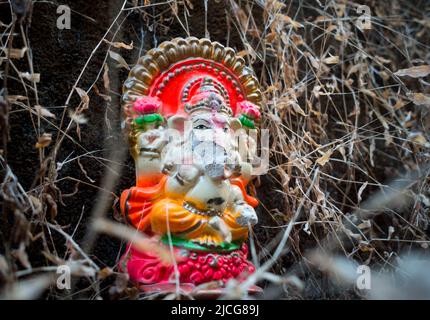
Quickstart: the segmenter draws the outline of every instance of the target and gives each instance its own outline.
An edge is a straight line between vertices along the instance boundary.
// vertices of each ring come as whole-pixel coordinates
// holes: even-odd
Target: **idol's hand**
[[[217,231],[221,234],[224,240],[224,242],[230,243],[232,240],[232,235],[229,228],[225,222],[220,217],[216,216],[211,218],[210,218],[208,222],[209,226],[216,230]]]
[[[236,212],[238,213],[238,217],[236,218],[236,222],[240,225],[244,227],[248,226],[249,223],[252,226],[258,223],[258,218],[256,213],[253,207],[245,203],[240,203],[235,206]]]

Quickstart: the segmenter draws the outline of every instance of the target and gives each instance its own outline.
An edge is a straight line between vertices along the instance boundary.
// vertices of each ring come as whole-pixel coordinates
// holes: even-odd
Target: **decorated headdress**
[[[260,115],[259,109],[262,99],[257,80],[251,69],[246,66],[243,58],[235,54],[234,50],[207,39],[198,39],[193,36],[185,39],[179,38],[164,42],[157,48],[148,51],[146,55],[140,58],[131,71],[123,87],[123,109],[125,120],[125,129],[132,135],[135,128],[147,123],[162,122],[165,117],[190,113],[195,111],[209,108],[239,118],[244,126],[253,128]]]

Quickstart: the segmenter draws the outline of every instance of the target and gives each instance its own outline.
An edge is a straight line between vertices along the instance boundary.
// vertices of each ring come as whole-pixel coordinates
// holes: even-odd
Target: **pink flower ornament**
[[[258,106],[249,101],[243,101],[239,103],[239,107],[241,111],[242,114],[253,120],[257,120],[260,119],[261,115]]]
[[[134,102],[133,107],[134,111],[139,114],[141,115],[145,115],[150,114],[159,113],[162,104],[160,100],[156,97],[145,96],[138,99]]]

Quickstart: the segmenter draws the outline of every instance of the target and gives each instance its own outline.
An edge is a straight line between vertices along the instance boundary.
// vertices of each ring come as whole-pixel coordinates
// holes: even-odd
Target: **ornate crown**
[[[221,113],[225,113],[230,116],[233,114],[230,104],[228,94],[225,88],[223,88],[221,84],[211,77],[206,76],[201,78],[195,78],[188,83],[183,92],[181,102],[184,102],[184,108],[187,113],[203,110],[215,111]]]

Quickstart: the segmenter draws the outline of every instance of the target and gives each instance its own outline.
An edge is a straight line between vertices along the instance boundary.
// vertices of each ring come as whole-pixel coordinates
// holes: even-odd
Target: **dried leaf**
[[[134,48],[133,45],[133,41],[131,41],[131,43],[129,45],[124,43],[125,42],[111,42],[105,39],[103,39],[104,41],[105,42],[112,46],[116,48],[122,49],[131,50]]]
[[[306,114],[300,106],[299,104],[294,101],[290,100],[288,104],[290,106],[291,106],[296,114],[299,114],[306,117],[307,116]]]
[[[350,35],[350,33],[344,32],[343,32],[338,29],[336,35],[335,34],[335,39],[341,42],[344,42],[348,40]]]
[[[27,80],[32,82],[39,83],[40,81],[40,73],[35,73],[31,74],[28,72],[22,72],[18,75],[21,77]]]
[[[308,54],[304,54],[308,57],[309,57],[309,60],[311,64],[314,68],[318,70],[319,68],[320,70],[321,63],[320,65],[320,61],[309,53],[306,53]]]
[[[331,24],[326,28],[325,32],[326,30],[326,33],[330,33],[338,28],[336,25],[332,24]]]
[[[400,76],[407,76],[415,78],[419,78],[427,76],[429,73],[430,75],[430,65],[420,65],[422,66],[417,66],[405,69],[401,69],[394,73],[395,75]]]
[[[83,114],[77,113],[72,110],[70,110],[68,114],[71,119],[78,124],[85,124],[89,121],[88,120]]]
[[[43,210],[43,205],[39,199],[32,195],[29,195],[29,200],[30,198],[32,208],[33,210],[33,214],[35,215],[41,213]]]
[[[250,54],[247,50],[241,50],[243,51],[239,51],[237,54],[238,56],[243,57],[244,57]]]
[[[104,67],[103,80],[104,88],[106,92],[106,94],[109,94],[110,88],[109,70],[108,64],[106,63],[105,62]]]
[[[47,147],[51,142],[52,140],[52,134],[48,133],[43,133],[39,138],[37,143],[36,143],[35,147],[38,148],[38,149]]]
[[[360,188],[357,195],[358,201],[358,203],[360,203],[362,199],[361,194],[362,196],[363,191],[364,191],[368,184],[367,180]]]
[[[28,97],[20,95],[8,95],[7,97],[7,101],[12,104],[17,102],[20,101],[28,100]]]
[[[373,138],[372,137],[371,142],[369,150],[370,163],[372,167],[375,167],[374,158],[374,152],[376,149],[375,139]]]
[[[395,230],[393,226],[389,226],[388,231],[388,239],[391,239],[391,237]]]
[[[108,267],[106,267],[102,269],[98,272],[98,279],[102,279],[101,280],[105,279],[114,273],[112,269]]]
[[[2,49],[6,54],[9,59],[22,59],[24,56],[28,48],[26,47],[20,49],[12,48],[10,50],[6,47],[2,47]]]
[[[82,105],[80,109],[80,111],[88,109],[90,99],[89,98],[88,94],[83,89],[76,87],[75,89],[80,97],[81,99]]]
[[[362,229],[367,229],[371,227],[371,221],[369,220],[365,220],[357,226],[359,229],[364,230]]]
[[[330,149],[328,151],[324,153],[321,157],[316,160],[316,161],[319,165],[323,166],[329,161],[331,156],[334,150]]]
[[[107,101],[111,101],[111,97],[108,95],[101,93],[96,84],[95,86],[94,84],[93,88],[94,92],[104,100]]]
[[[315,184],[314,186],[314,190],[316,194],[317,198],[316,197],[316,202],[319,204],[323,203],[323,202],[325,199],[325,195],[324,193],[319,186],[320,185]]]
[[[375,56],[376,61],[377,61],[382,64],[387,64],[391,63],[391,60],[380,56]]]
[[[290,17],[286,15],[284,15],[284,21],[288,24],[290,24],[296,31],[299,28],[303,28],[304,26],[298,22],[294,20]]]
[[[315,24],[319,23],[326,22],[331,20],[332,19],[323,15],[319,15],[321,16],[317,16],[314,21]]]
[[[339,56],[333,56],[323,59],[323,62],[327,64],[335,64],[339,63]]]
[[[408,136],[408,138],[411,142],[425,146],[429,144],[428,143],[426,137],[422,134],[424,133],[418,132],[411,132]]]
[[[396,111],[397,110],[402,108],[407,104],[400,98],[399,98],[396,103],[393,107]]]
[[[286,6],[286,4],[281,1],[275,0],[271,0],[269,1],[265,1],[266,10],[271,11],[280,11],[280,10],[285,8]]]
[[[186,0],[186,2],[189,8],[192,10],[194,9],[194,6],[191,0]],[[149,5],[150,1],[149,3],[149,0],[144,0],[148,3],[145,5]]]
[[[327,73],[330,69],[319,59],[315,57],[309,52],[305,52],[304,54],[307,58],[308,57],[310,63],[315,69],[324,73]]]
[[[323,92],[321,92],[321,88],[322,90],[321,86],[317,85],[316,84],[312,91],[313,95],[317,98],[319,98],[320,94],[323,94]]]
[[[108,65],[106,62],[104,65],[103,79],[103,83],[105,94],[101,93],[96,85],[93,87],[96,94],[104,99],[105,101],[110,102],[111,100],[111,96],[109,95],[110,89],[109,69]]]
[[[39,105],[35,105],[35,108],[39,116],[41,116],[49,118],[56,118],[56,116],[47,109]]]
[[[290,37],[293,42],[296,46],[304,45],[305,43],[303,39],[300,35],[294,34],[293,33]]]
[[[345,12],[346,6],[346,5],[342,3],[340,4],[335,2],[334,1],[333,6],[336,11],[338,17],[343,17]]]
[[[127,69],[128,70],[130,70],[130,68],[124,58],[119,54],[110,50],[109,51],[109,56],[118,63],[117,67],[123,67]]]
[[[270,43],[274,41],[278,35],[275,31],[270,32],[265,38],[265,41],[268,43]]]
[[[416,105],[421,106],[430,106],[430,96],[426,95],[422,93],[408,93],[407,95],[410,100]]]

